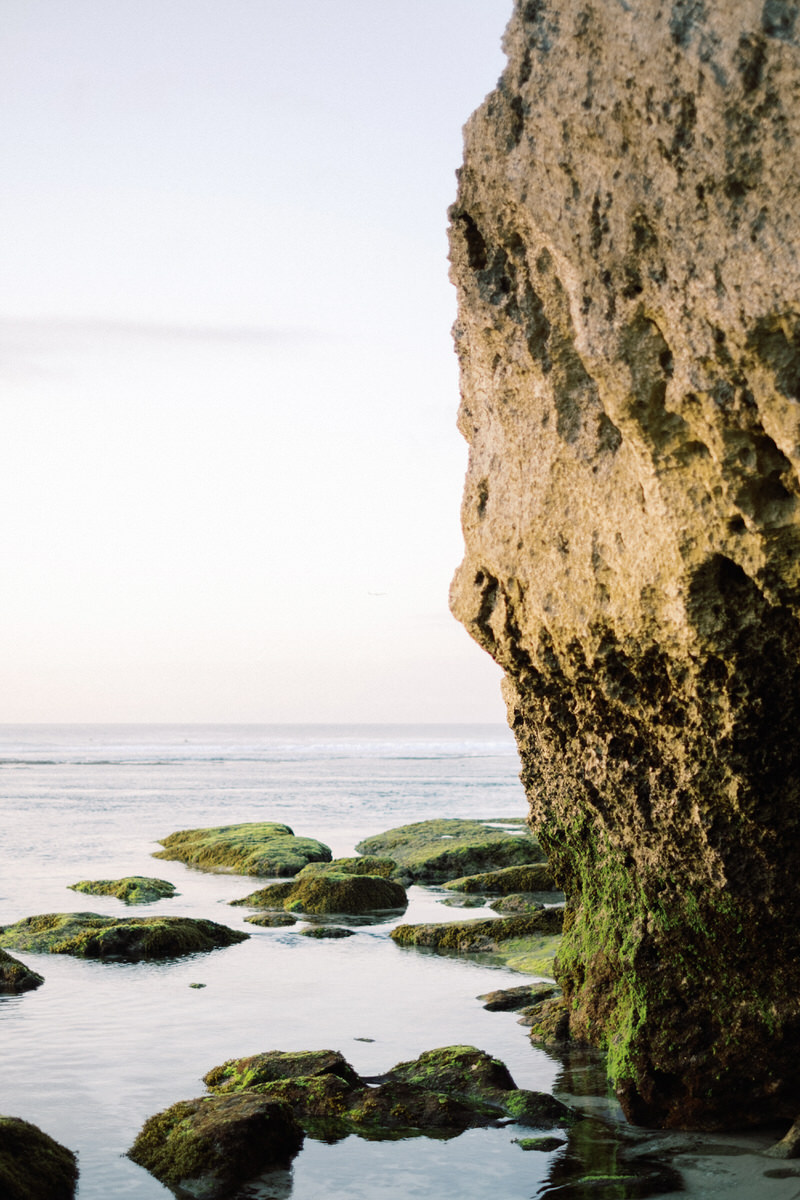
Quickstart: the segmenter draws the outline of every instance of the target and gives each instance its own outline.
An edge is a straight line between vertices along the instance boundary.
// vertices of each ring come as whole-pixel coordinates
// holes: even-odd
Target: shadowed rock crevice
[[[506,671],[504,690],[537,836],[570,903],[556,971],[566,997],[571,1037],[608,1048],[609,1071],[629,1116],[643,1123],[714,1128],[759,1122],[800,1112],[800,948],[795,922],[800,900],[800,759],[796,732],[800,718],[800,228],[800,59],[798,6],[776,0],[694,0],[587,8],[577,0],[518,0],[505,38],[508,66],[500,85],[468,123],[451,232],[452,275],[460,296],[455,338],[461,373],[460,427],[471,447],[462,516],[467,552],[452,584],[452,611]]]

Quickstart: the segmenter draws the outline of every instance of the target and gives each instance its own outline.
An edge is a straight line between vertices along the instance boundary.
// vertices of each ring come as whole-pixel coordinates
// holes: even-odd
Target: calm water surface
[[[208,874],[150,857],[159,839],[178,828],[275,819],[329,844],[335,856],[350,854],[360,838],[403,823],[439,816],[522,816],[526,811],[513,741],[504,727],[7,726],[0,728],[0,925],[37,913],[86,909],[115,916],[156,912],[210,918],[250,932],[248,942],[209,954],[157,964],[111,964],[21,953],[17,956],[46,977],[44,987],[19,997],[0,997],[0,1111],[28,1119],[80,1154],[79,1200],[153,1200],[171,1193],[124,1156],[145,1119],[171,1103],[203,1094],[202,1074],[228,1058],[274,1049],[338,1048],[358,1071],[371,1076],[433,1047],[460,1042],[479,1047],[505,1060],[519,1086],[578,1096],[611,1120],[611,1126],[585,1122],[568,1146],[550,1153],[524,1152],[512,1140],[531,1133],[516,1126],[467,1132],[454,1139],[372,1143],[351,1137],[331,1146],[307,1139],[291,1170],[267,1177],[241,1194],[261,1200],[406,1200],[410,1197],[462,1200],[579,1197],[575,1182],[583,1174],[617,1174],[619,1141],[597,1064],[576,1056],[565,1064],[532,1047],[514,1014],[487,1013],[476,998],[481,992],[520,984],[521,977],[503,968],[396,947],[388,937],[396,921],[361,928],[349,939],[316,942],[291,929],[262,930],[243,923],[246,911],[228,905],[257,886],[252,878]],[[131,910],[112,898],[84,897],[67,889],[77,880],[155,874],[176,884],[178,897]],[[406,921],[462,919],[478,913],[441,906],[437,889],[411,888]],[[763,1195],[780,1200],[797,1194],[776,1183]],[[619,1200],[640,1193],[619,1188],[602,1194]],[[734,1187],[741,1179],[728,1159],[726,1180]],[[722,1194],[712,1188],[692,1187],[696,1196]]]

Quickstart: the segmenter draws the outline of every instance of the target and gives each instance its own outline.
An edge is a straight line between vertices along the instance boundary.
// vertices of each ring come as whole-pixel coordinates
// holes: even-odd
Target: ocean
[[[38,726],[0,727],[0,926],[40,912],[90,911],[117,916],[152,913],[206,917],[250,933],[249,941],[207,954],[157,963],[125,964],[13,952],[46,978],[42,988],[19,996],[0,996],[0,1112],[33,1122],[79,1155],[79,1200],[152,1200],[172,1194],[125,1155],[146,1118],[177,1101],[203,1095],[202,1075],[227,1059],[269,1050],[336,1049],[363,1075],[376,1075],[429,1049],[456,1043],[474,1045],[504,1060],[519,1086],[557,1093],[599,1115],[583,1122],[560,1150],[524,1152],[515,1140],[532,1132],[515,1125],[469,1131],[449,1140],[422,1138],[376,1143],[350,1136],[332,1145],[308,1139],[291,1167],[244,1190],[241,1200],[469,1200],[580,1197],[579,1178],[606,1176],[604,1195],[618,1200],[646,1194],[618,1153],[628,1137],[608,1095],[597,1056],[576,1053],[559,1058],[532,1046],[515,1013],[488,1013],[476,997],[490,990],[519,985],[525,977],[491,963],[395,946],[388,934],[399,921],[439,921],[477,916],[476,910],[445,907],[442,889],[411,887],[408,913],[336,941],[304,939],[295,928],[262,929],[243,923],[248,911],[228,905],[259,885],[252,877],[206,873],[152,857],[161,837],[184,828],[273,819],[327,843],[335,856],[350,855],[361,838],[398,825],[435,817],[510,817],[527,812],[513,739],[503,726]],[[133,909],[112,898],[80,895],[67,886],[80,880],[133,875],[156,875],[177,885],[177,897]],[[732,1197],[745,1176],[732,1148],[698,1160],[687,1175],[694,1195],[718,1195],[699,1186],[708,1170]],[[760,1196],[783,1200],[796,1195],[791,1173],[766,1180],[753,1154]],[[702,1150],[702,1143],[671,1134],[670,1150]]]

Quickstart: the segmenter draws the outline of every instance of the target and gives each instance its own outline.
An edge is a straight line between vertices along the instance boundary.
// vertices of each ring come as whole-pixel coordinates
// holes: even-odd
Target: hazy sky
[[[498,671],[447,612],[447,586],[463,551],[458,516],[467,451],[455,428],[459,384],[450,335],[456,300],[447,279],[445,220],[461,155],[461,126],[503,70],[500,40],[512,0],[3,0],[0,4],[0,223],[2,435],[0,439],[0,546],[4,578],[0,643],[0,721],[503,721]]]

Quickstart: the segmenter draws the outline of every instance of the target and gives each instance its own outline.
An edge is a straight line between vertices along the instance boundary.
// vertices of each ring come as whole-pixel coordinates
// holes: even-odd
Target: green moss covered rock
[[[527,974],[552,978],[554,958],[561,942],[560,930],[564,912],[559,909],[545,909],[532,914],[494,919],[440,924],[400,925],[390,935],[398,945],[422,947],[438,951],[474,954],[491,954],[493,962]]]
[[[543,862],[534,862],[448,880],[443,885],[446,889],[458,892],[508,895],[513,893],[546,892],[555,890],[555,885],[549,866]]]
[[[255,913],[245,918],[245,921],[254,925],[261,927],[287,927],[297,924],[297,919],[292,914],[281,911],[265,911],[267,912]]]
[[[412,1063],[403,1063],[378,1079],[363,1080],[338,1052],[329,1050],[295,1053],[275,1051],[228,1062],[210,1071],[204,1078],[211,1091],[221,1095],[244,1091],[287,1102],[308,1135],[330,1140],[351,1133],[373,1139],[431,1133],[441,1136],[453,1135],[468,1128],[490,1124],[503,1115],[543,1128],[568,1123],[570,1111],[551,1097],[518,1090],[504,1065],[472,1047],[452,1047],[427,1053]]]
[[[18,1118],[0,1115],[0,1195],[3,1200],[70,1200],[74,1197],[78,1174],[76,1155],[32,1124]]]
[[[0,949],[0,994],[16,994],[38,988],[44,981],[44,977],[33,971],[4,951]]]
[[[534,983],[513,988],[496,990],[477,997],[488,1011],[519,1011],[526,1008],[530,1008],[560,992],[560,988],[554,983]]]
[[[90,913],[41,914],[26,918],[10,926],[0,927],[0,946],[41,953],[66,954],[82,958],[96,958],[135,961],[183,956],[231,945],[247,939],[249,935],[208,920],[183,917],[146,918],[136,917],[117,919]]]
[[[351,929],[339,926],[327,925],[314,925],[301,930],[301,935],[310,938],[318,940],[335,940],[347,938],[355,935],[355,931]]]
[[[289,1106],[251,1092],[241,1092],[228,1095],[208,1096],[178,1103],[147,1120],[127,1155],[167,1186],[189,1195],[209,1200],[225,1197],[267,1168],[287,1165],[302,1146],[303,1134]]]
[[[191,866],[211,871],[228,871],[239,874],[284,877],[294,876],[310,862],[328,862],[331,858],[330,848],[315,839],[295,836],[289,826],[271,821],[178,831],[161,840],[163,850],[155,853],[153,857],[181,861]]]
[[[488,905],[491,910],[502,915],[516,915],[531,914],[542,910],[545,906],[530,893],[512,893],[512,894],[500,897]]]
[[[439,883],[450,879],[543,860],[545,856],[522,818],[481,820],[442,819],[425,821],[395,828],[363,840],[355,847],[360,853],[389,856],[394,859],[414,882]]]
[[[370,855],[352,857],[338,858],[326,863],[310,863],[299,872],[299,878],[332,872],[336,873],[354,875],[368,875],[389,878],[396,874],[398,866],[394,859]]]
[[[268,909],[281,908],[290,913],[328,914],[337,913],[353,915],[385,910],[404,910],[407,906],[407,895],[401,884],[384,876],[340,871],[335,869],[336,862],[301,871],[292,882],[272,884],[231,903],[238,906],[262,907]]]
[[[174,897],[176,890],[172,883],[157,878],[134,876],[113,880],[85,880],[69,886],[73,890],[87,894],[112,896],[128,904],[137,904],[152,903],[161,899]]]
[[[425,1052],[414,1060],[398,1064],[385,1076],[388,1082],[399,1081],[420,1087],[433,1088],[461,1101],[475,1101],[495,1108],[499,1113],[512,1117],[519,1123],[536,1128],[547,1128],[570,1125],[573,1119],[571,1110],[551,1095],[518,1089],[505,1064],[475,1047],[456,1045]]]

